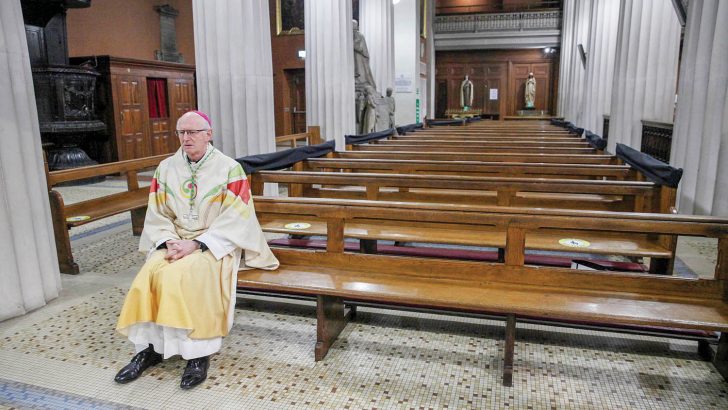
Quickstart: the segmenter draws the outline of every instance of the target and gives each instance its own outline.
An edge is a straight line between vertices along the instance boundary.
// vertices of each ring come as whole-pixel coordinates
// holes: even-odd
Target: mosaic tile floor
[[[131,408],[340,409],[464,409],[510,408],[537,409],[669,408],[680,409],[728,408],[728,385],[711,365],[697,357],[697,342],[519,323],[515,352],[514,388],[500,385],[504,329],[502,321],[368,308],[360,308],[356,321],[348,325],[323,362],[314,363],[315,319],[313,304],[306,302],[246,296],[239,300],[235,324],[220,353],[213,357],[208,382],[193,391],[181,391],[177,385],[185,362],[175,357],[146,372],[139,380],[125,386],[113,383],[113,376],[132,356],[132,346],[113,330],[126,288],[143,260],[127,223],[116,226],[108,223],[73,241],[74,254],[83,272],[78,276],[63,275],[63,296],[29,315],[0,323],[0,408]],[[710,265],[709,243],[689,242],[681,245],[686,253]]]

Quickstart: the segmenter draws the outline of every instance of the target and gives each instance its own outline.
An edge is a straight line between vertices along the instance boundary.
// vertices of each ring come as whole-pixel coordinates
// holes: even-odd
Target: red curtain
[[[147,81],[148,101],[149,107],[149,114],[150,118],[168,118],[167,106],[166,79],[159,79],[149,78]]]

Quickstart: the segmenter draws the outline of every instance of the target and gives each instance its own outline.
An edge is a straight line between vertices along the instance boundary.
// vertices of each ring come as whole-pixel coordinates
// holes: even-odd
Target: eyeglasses
[[[175,135],[179,137],[180,136],[188,135],[192,135],[205,131],[207,131],[207,129],[203,129],[199,130],[175,130]]]

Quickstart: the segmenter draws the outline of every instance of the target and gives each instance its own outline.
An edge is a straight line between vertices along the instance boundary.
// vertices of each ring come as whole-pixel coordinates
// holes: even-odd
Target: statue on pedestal
[[[534,109],[535,96],[536,92],[536,81],[532,72],[529,75],[525,85],[525,109]]]
[[[392,96],[393,89],[389,86],[386,90],[386,95],[385,99],[388,105],[389,119],[387,128],[395,128],[395,100]]]
[[[366,134],[387,129],[393,120],[394,105],[390,90],[388,98],[392,99],[391,103],[376,90],[376,86],[369,63],[369,54],[365,38],[358,30],[358,22],[354,19],[353,27],[354,66],[355,86],[356,131],[357,134]]]
[[[462,82],[460,88],[460,106],[466,111],[472,106],[473,102],[473,83],[469,79],[467,74]]]

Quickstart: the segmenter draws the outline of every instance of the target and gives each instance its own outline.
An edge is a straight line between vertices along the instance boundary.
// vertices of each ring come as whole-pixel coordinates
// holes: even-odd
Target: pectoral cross
[[[189,222],[198,220],[198,214],[195,210],[191,209],[190,209],[189,213],[185,214],[183,214],[183,219],[184,219]]]

